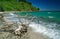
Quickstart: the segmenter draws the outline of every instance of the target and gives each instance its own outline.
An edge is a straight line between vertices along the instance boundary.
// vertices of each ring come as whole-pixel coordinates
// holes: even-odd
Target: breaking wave
[[[50,23],[39,21],[39,23],[33,22],[32,21],[29,25],[29,27],[31,27],[35,33],[36,32],[42,33],[42,34],[47,36],[51,38],[52,39],[60,39],[60,30],[59,26],[60,28],[60,24],[55,23],[51,22]],[[28,23],[29,21],[27,19],[23,19],[23,20],[20,18],[22,22]],[[15,20],[17,22],[19,22],[18,18],[9,18]],[[13,15],[12,13],[11,15]],[[57,29],[58,27],[59,29]]]
[[[53,39],[60,39],[60,30],[56,30],[55,28],[56,26],[57,25],[52,23],[52,24],[43,25],[35,23],[32,22],[29,26],[33,28],[35,32],[37,32],[42,33],[42,34],[47,36]],[[55,29],[52,29],[53,28]]]
[[[52,16],[47,16],[50,18],[55,18]]]

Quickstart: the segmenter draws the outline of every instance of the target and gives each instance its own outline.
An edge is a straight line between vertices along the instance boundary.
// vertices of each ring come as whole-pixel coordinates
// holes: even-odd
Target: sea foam
[[[29,25],[29,27],[31,27],[35,33],[36,32],[42,33],[42,34],[47,36],[53,39],[60,39],[60,30],[56,30],[55,28],[57,24],[55,23],[50,23],[48,24],[47,22],[47,25],[44,25],[45,23],[41,21],[39,22],[41,23],[31,22]],[[24,23],[28,23],[29,21],[29,20],[22,18],[19,19]],[[9,18],[14,20],[10,20],[12,21],[16,20],[14,21],[18,23],[19,22],[18,18]],[[12,13],[11,15],[13,15]],[[53,28],[53,29],[52,30],[52,28]]]

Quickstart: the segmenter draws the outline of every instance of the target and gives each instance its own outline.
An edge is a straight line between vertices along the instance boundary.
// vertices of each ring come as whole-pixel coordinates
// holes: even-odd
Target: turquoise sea
[[[57,11],[53,12],[18,12],[17,14],[21,15],[19,14],[24,15],[28,14],[31,15],[38,17],[44,18],[44,19],[53,21],[58,22],[60,22],[60,12],[55,12]]]
[[[44,12],[40,11],[42,12],[20,12],[14,13],[22,16],[26,16],[24,15],[28,14],[28,17],[31,16],[33,17],[34,16],[37,18],[32,21],[36,22],[29,25],[34,28],[36,32],[43,33],[43,35],[45,35],[49,37],[49,39],[60,39],[60,12],[52,11],[54,12]]]

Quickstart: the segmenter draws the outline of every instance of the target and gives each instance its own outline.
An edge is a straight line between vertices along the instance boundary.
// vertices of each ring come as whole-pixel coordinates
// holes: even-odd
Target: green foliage
[[[0,11],[4,11],[2,6],[0,4]]]
[[[35,7],[34,8],[30,2],[26,2],[25,0],[25,2],[21,0],[19,1],[21,2],[17,2],[16,0],[11,1],[13,0],[0,0],[0,11],[2,11],[1,9],[2,7],[3,11],[40,11],[39,10],[39,9]],[[15,1],[15,2],[14,3],[14,1]]]
[[[11,2],[12,1],[16,2],[18,0],[0,0],[0,2],[7,1]]]

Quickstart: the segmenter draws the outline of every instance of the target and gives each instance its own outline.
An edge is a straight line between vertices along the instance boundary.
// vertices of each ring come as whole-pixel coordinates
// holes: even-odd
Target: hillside
[[[25,0],[0,0],[0,11],[39,11],[39,8],[36,8],[36,7],[31,4],[33,3],[28,2]]]

